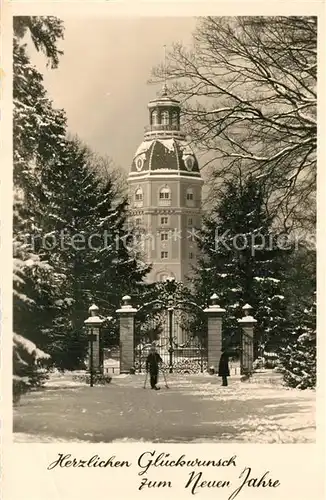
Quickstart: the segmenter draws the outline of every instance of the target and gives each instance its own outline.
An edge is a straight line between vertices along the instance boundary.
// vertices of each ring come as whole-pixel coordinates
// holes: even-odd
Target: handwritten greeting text
[[[237,455],[233,455],[229,457],[219,457],[212,459],[206,459],[195,457],[190,458],[184,454],[175,457],[168,453],[157,453],[156,450],[145,451],[138,456],[137,464],[140,481],[138,485],[138,491],[143,491],[150,488],[173,488],[173,481],[167,476],[163,481],[153,477],[153,473],[159,469],[171,470],[171,468],[180,468],[185,470],[185,476],[178,475],[178,483],[182,482],[183,486],[191,495],[195,495],[206,489],[215,488],[226,491],[225,500],[234,500],[244,491],[248,489],[275,489],[281,485],[280,481],[272,476],[270,470],[255,472],[249,465],[239,467]],[[131,460],[119,459],[114,455],[107,457],[102,457],[98,455],[94,455],[88,458],[78,458],[71,455],[59,453],[56,459],[48,465],[47,469],[51,470],[59,468],[81,467],[86,468],[128,468],[133,467]],[[233,471],[235,478],[228,474],[224,476],[223,471],[229,468]]]

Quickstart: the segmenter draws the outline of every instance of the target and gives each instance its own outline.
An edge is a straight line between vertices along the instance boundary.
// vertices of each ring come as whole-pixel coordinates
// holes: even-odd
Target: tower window
[[[158,114],[157,110],[154,110],[152,113],[151,118],[152,116],[152,125],[157,125],[158,123]]]
[[[142,206],[143,204],[143,192],[142,188],[138,187],[135,192],[135,205],[138,206]]]
[[[143,201],[143,193],[141,188],[138,188],[135,193],[135,200],[138,201]]]
[[[190,217],[188,219],[188,225],[187,223],[188,227],[192,227],[193,225],[193,219],[194,218]]]
[[[167,259],[168,257],[168,252],[166,251],[161,251],[161,259]]]
[[[163,225],[168,225],[168,217],[166,216],[164,216],[160,218],[160,224]]]
[[[161,114],[161,124],[164,125],[169,125],[169,115],[168,111],[163,111]]]
[[[171,203],[171,191],[169,187],[167,186],[165,186],[161,188],[159,192],[159,205],[170,205]]]
[[[160,193],[160,199],[169,199],[170,197],[170,193],[167,191],[163,191],[163,189]]]
[[[189,259],[192,260],[194,256],[193,252],[190,252],[189,255]]]
[[[172,117],[172,125],[174,128],[178,128],[178,114],[177,112],[173,112]]]
[[[161,233],[161,241],[167,241],[168,239],[168,233]]]
[[[192,188],[188,188],[186,194],[186,202],[187,206],[194,206],[194,193]]]

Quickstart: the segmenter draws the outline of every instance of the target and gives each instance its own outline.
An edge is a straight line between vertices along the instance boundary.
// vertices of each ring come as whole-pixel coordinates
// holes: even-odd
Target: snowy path
[[[144,376],[117,376],[109,386],[89,388],[72,382],[65,388],[59,387],[66,384],[63,379],[56,389],[49,389],[28,395],[22,399],[21,404],[15,409],[14,426],[16,442],[51,442],[55,441],[96,442],[149,441],[172,442],[222,442],[265,443],[298,443],[313,442],[315,438],[315,392],[291,390],[265,382],[263,377],[255,382],[243,383],[237,378],[233,378],[227,388],[221,387],[219,379],[205,375],[180,377],[175,375],[167,377],[170,389],[166,389],[161,380],[161,392],[142,389]]]

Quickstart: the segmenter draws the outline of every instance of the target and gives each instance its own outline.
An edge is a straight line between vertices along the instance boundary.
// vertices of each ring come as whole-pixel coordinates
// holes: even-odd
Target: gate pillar
[[[99,309],[94,303],[89,309],[89,318],[84,321],[84,323],[88,330],[89,354],[89,363],[90,381],[90,385],[93,386],[94,374],[101,372],[103,367],[101,362],[102,358],[100,348],[100,332],[101,326],[104,320],[98,316]]]
[[[210,297],[211,303],[204,311],[208,317],[208,368],[213,367],[217,372],[222,349],[222,319],[225,309],[221,308],[217,303],[218,297],[215,293]]]
[[[243,330],[241,337],[241,375],[250,375],[253,370],[253,366],[254,356],[253,349],[254,327],[257,322],[250,314],[252,307],[247,303],[242,309],[245,315],[237,321],[241,326]]]
[[[131,297],[129,296],[124,296],[122,299],[122,303],[121,308],[116,311],[119,316],[120,344],[120,373],[129,373],[131,368],[134,366],[134,317],[138,309],[133,308],[131,304],[130,305]]]

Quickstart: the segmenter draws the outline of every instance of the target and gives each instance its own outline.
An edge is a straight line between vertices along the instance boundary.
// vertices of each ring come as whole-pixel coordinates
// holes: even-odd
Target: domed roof
[[[180,171],[184,175],[194,176],[194,174],[200,175],[198,162],[194,153],[189,145],[185,140],[181,140],[174,138],[155,138],[143,141],[137,150],[133,159],[131,169],[131,173],[142,172],[147,172],[153,174],[159,174],[163,170]]]
[[[199,178],[201,177],[198,162],[194,153],[186,140],[186,136],[180,129],[180,117],[181,107],[180,102],[173,97],[169,95],[166,83],[162,92],[159,96],[148,103],[149,115],[149,126],[145,128],[145,132],[144,139],[135,154],[131,166],[130,175],[133,179],[139,175],[158,175],[164,173],[170,173]]]

